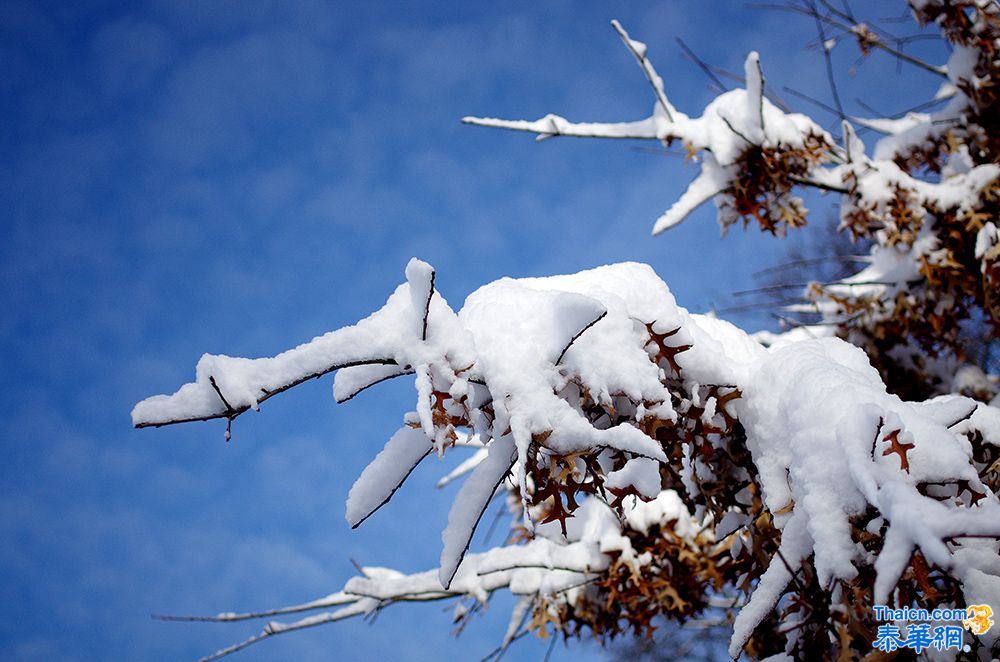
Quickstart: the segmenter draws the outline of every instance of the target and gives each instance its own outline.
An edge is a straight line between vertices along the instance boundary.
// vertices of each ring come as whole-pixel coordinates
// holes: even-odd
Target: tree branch
[[[608,315],[606,310],[578,331],[568,342],[562,350],[554,363],[557,367],[561,363],[566,353],[579,337],[601,320]]]
[[[608,124],[604,123],[572,123],[559,116],[550,114],[536,121],[516,120],[506,120],[495,118],[482,118],[470,116],[462,118],[462,122],[471,125],[525,132],[537,134],[540,139],[563,136],[585,138],[626,139],[657,140],[663,139],[657,133],[655,126],[649,119],[633,122]]]
[[[831,54],[831,49],[828,44],[822,20],[819,17],[819,13],[813,0],[810,0],[811,7],[814,13],[814,19],[820,42],[820,48],[823,54],[828,82],[838,115],[841,120],[846,119],[835,79]]]
[[[665,94],[662,80],[646,55],[647,48],[644,43],[631,39],[618,20],[612,19],[611,24],[640,65],[653,90],[659,104],[663,110],[668,121],[673,122],[675,110],[669,102]]]
[[[389,380],[402,376],[415,374],[413,370],[401,370],[401,371],[386,375],[376,380],[362,386],[353,391],[346,396],[337,400],[337,404],[342,404],[352,399],[364,391],[371,387]]]
[[[356,529],[371,516],[390,501],[392,497],[405,482],[416,468],[434,449],[434,445],[430,443],[427,451],[416,460],[409,468],[398,482],[392,488],[382,501],[356,522],[351,525],[351,529]]]
[[[676,37],[675,40],[690,60],[696,64],[705,74],[708,78],[720,88],[720,92],[728,91],[728,88],[714,72],[708,64],[694,53],[680,37]]]
[[[321,370],[311,373],[286,384],[271,390],[261,389],[262,395],[256,399],[259,405],[272,397],[312,379],[316,379],[339,369],[358,366],[379,364],[384,365],[399,365],[394,359],[373,358],[369,359],[354,360],[332,365]],[[183,423],[215,420],[221,418],[233,420],[251,408],[249,405],[235,408],[227,405],[227,410],[206,415],[187,417],[155,422],[137,422],[134,427],[138,429],[151,427],[156,428]],[[218,390],[214,378],[210,376],[210,383]],[[220,398],[226,403],[220,392]]]

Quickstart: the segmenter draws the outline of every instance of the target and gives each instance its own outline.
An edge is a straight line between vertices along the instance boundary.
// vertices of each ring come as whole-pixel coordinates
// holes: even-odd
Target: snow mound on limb
[[[250,409],[256,409],[261,402],[302,382],[342,368],[361,366],[378,366],[377,379],[387,377],[382,366],[393,366],[402,371],[410,371],[422,366],[451,374],[474,361],[474,351],[470,339],[461,327],[455,314],[433,286],[433,268],[414,257],[406,268],[408,281],[399,286],[380,310],[354,325],[330,332],[273,357],[252,359],[206,354],[197,363],[194,382],[185,385],[172,395],[153,396],[138,403],[132,411],[132,422],[136,427],[157,426],[187,421],[226,418],[230,420]],[[352,389],[361,386],[362,380],[351,385]]]
[[[348,522],[357,525],[390,499],[421,459],[454,446],[475,446],[477,456],[452,474],[468,475],[449,514],[439,569],[414,577],[382,572],[356,581],[366,595],[482,595],[501,585],[521,595],[559,591],[571,596],[574,583],[607,567],[609,554],[638,570],[650,557],[634,548],[623,527],[643,530],[666,518],[682,538],[707,525],[704,510],[691,517],[675,491],[661,491],[659,466],[678,461],[676,437],[658,437],[645,426],[652,417],[661,426],[701,425],[719,435],[722,417],[740,423],[763,501],[781,535],[780,564],[772,560],[736,621],[731,651],[737,654],[761,621],[782,600],[797,566],[813,562],[820,582],[853,579],[862,565],[876,569],[875,600],[886,603],[915,551],[937,566],[976,583],[979,596],[998,577],[996,564],[967,537],[1000,537],[1000,504],[981,479],[969,439],[976,435],[986,444],[1000,444],[1000,410],[957,395],[914,404],[890,395],[861,350],[836,338],[774,343],[769,350],[730,323],[684,311],[650,266],[632,263],[605,266],[572,275],[495,281],[472,293],[456,315],[434,288],[433,269],[415,260],[407,269],[408,279],[372,317],[269,359],[202,358],[194,383],[136,405],[136,423],[159,425],[213,415],[230,419],[263,400],[258,391],[280,392],[306,378],[341,368],[357,370],[359,357],[380,357],[383,365],[415,373],[418,406],[352,488],[347,507]],[[512,491],[532,544],[468,555],[469,542],[491,498],[501,488]],[[617,497],[612,507],[593,497],[536,523],[546,504],[532,500],[540,480],[565,481],[596,495],[606,490]],[[711,477],[711,446],[695,453],[687,441],[676,467],[690,499],[698,495],[698,480]],[[855,519],[876,512],[869,525],[885,530],[881,552],[868,552],[851,537]],[[350,393],[393,374],[380,369],[349,376],[342,393]],[[720,529],[746,526],[749,518],[736,515],[719,520]]]
[[[794,567],[811,555],[821,586],[835,578],[849,580],[856,576],[860,565],[873,564],[877,572],[875,604],[887,604],[914,551],[920,551],[928,561],[941,568],[958,568],[960,556],[944,543],[964,535],[1000,537],[1000,506],[993,497],[978,505],[991,491],[981,482],[965,432],[971,426],[986,430],[991,444],[1000,432],[1000,411],[964,397],[950,396],[925,403],[907,403],[888,393],[861,349],[833,337],[783,344],[754,365],[737,408],[758,473],[764,501],[783,533],[779,554]],[[774,559],[737,621],[730,651],[736,657],[758,624],[777,603],[791,578],[788,568]],[[851,538],[851,518],[862,516],[872,506],[887,525],[884,546],[875,558]],[[965,485],[972,502],[931,499],[920,488],[948,484]],[[964,567],[962,573],[996,571],[995,562],[985,569]]]

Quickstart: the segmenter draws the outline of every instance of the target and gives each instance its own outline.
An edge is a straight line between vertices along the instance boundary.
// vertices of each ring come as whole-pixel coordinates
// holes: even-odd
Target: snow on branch
[[[977,248],[988,224],[1000,215],[1000,135],[997,131],[1000,97],[994,92],[1000,72],[996,43],[1000,43],[1000,12],[995,4],[964,0],[919,1],[909,3],[918,23],[938,25],[952,52],[945,66],[929,65],[891,46],[891,35],[855,19],[849,10],[828,2],[791,3],[783,8],[815,20],[822,37],[827,29],[854,36],[863,57],[876,49],[947,78],[926,107],[941,106],[933,112],[909,112],[899,118],[855,118],[853,122],[884,134],[867,154],[850,121],[843,121],[843,147],[808,117],[779,110],[766,97],[760,58],[752,51],[744,63],[744,88],[719,93],[698,116],[689,117],[673,108],[641,42],[634,40],[616,21],[612,24],[644,70],[657,98],[652,115],[643,120],[623,123],[573,123],[553,114],[536,121],[465,118],[468,123],[536,133],[541,138],[563,135],[657,140],[669,146],[677,140],[701,169],[683,194],[653,223],[654,236],[675,226],[710,200],[715,202],[717,219],[724,231],[736,223],[757,224],[762,230],[779,236],[806,224],[809,212],[796,192],[804,187],[839,196],[841,230],[870,244],[870,268],[833,284],[812,283],[802,294],[802,300],[783,312],[802,315],[818,336],[836,332],[865,347],[894,389],[906,381],[927,385],[903,392],[919,395],[948,391],[953,383],[987,400],[1000,393],[1000,377],[985,374],[975,388],[953,380],[951,358],[929,361],[919,353],[944,354],[966,362],[963,320],[982,318],[995,332],[1000,326],[1000,255]],[[822,41],[826,65],[835,42]],[[884,347],[886,336],[898,339],[893,348]]]
[[[647,55],[647,47],[645,43],[632,39],[618,21],[613,19],[611,24],[640,65],[654,91],[657,100],[668,122],[673,122],[677,112],[667,99],[661,78],[657,73]]]
[[[394,366],[393,370],[410,371],[412,367],[443,356],[442,351],[450,351],[459,362],[470,353],[466,338],[447,335],[454,326],[454,314],[440,296],[435,297],[433,271],[428,264],[413,259],[406,269],[407,283],[400,286],[381,310],[355,325],[329,333],[272,358],[248,359],[206,354],[197,362],[195,381],[185,385],[172,395],[155,396],[138,403],[132,411],[133,424],[139,428],[219,418],[233,419],[250,409],[256,409],[267,399],[306,381],[340,369],[366,366]],[[426,343],[428,319],[433,310],[442,337],[440,342]],[[355,383],[351,395],[361,389]],[[384,378],[387,373],[381,372],[378,379]]]
[[[612,21],[613,26],[640,64],[653,89],[657,104],[652,115],[644,120],[621,123],[574,123],[552,113],[536,121],[465,117],[463,123],[534,133],[541,139],[558,136],[656,140],[668,145],[680,140],[691,157],[699,155],[702,171],[679,201],[655,222],[653,234],[657,234],[677,224],[708,200],[716,198],[720,223],[726,227],[741,218],[758,220],[766,230],[777,233],[804,223],[805,210],[800,200],[787,194],[797,185],[811,186],[818,167],[834,158],[835,147],[829,135],[810,119],[802,115],[782,111],[765,98],[763,77],[758,54],[752,51],[745,60],[746,88],[724,92],[707,106],[700,117],[691,118],[675,109],[667,99],[662,80],[649,61],[645,44],[631,38],[618,21]]]
[[[803,185],[840,196],[840,228],[872,246],[857,274],[809,285],[801,309],[821,320],[761,344],[740,329],[713,317],[688,314],[649,266],[627,263],[551,278],[501,279],[472,292],[456,314],[436,289],[434,269],[415,258],[406,267],[406,280],[372,316],[269,359],[202,356],[192,383],[136,404],[132,419],[137,428],[237,416],[301,382],[335,371],[334,397],[339,403],[386,379],[414,375],[416,406],[350,489],[345,517],[357,527],[391,499],[422,460],[472,449],[438,484],[464,479],[450,510],[438,568],[415,574],[366,567],[340,591],[312,603],[252,614],[223,614],[206,620],[230,621],[332,609],[291,623],[269,623],[263,632],[212,657],[226,655],[270,636],[376,611],[395,602],[458,598],[474,605],[455,610],[460,623],[502,588],[520,596],[500,651],[525,631],[610,639],[626,631],[649,635],[658,616],[681,622],[703,613],[719,594],[736,600],[730,653],[783,651],[800,659],[846,657],[870,648],[875,604],[929,607],[1000,603],[1000,423],[995,376],[963,362],[967,328],[1000,329],[1000,140],[998,116],[1000,9],[970,0],[913,0],[917,20],[937,24],[954,47],[947,67],[932,67],[949,78],[943,108],[898,119],[857,121],[884,134],[870,152],[846,120],[841,147],[809,117],[780,110],[767,99],[758,55],[746,57],[744,88],[723,92],[693,119],[672,106],[643,44],[613,23],[654,89],[655,106],[648,119],[617,124],[573,123],[553,114],[535,121],[464,118],[469,123],[553,136],[633,138],[682,143],[701,171],[678,201],[654,224],[654,235],[675,225],[711,199],[723,228],[752,221],[776,236],[805,223],[808,212],[794,191]],[[505,495],[513,533],[504,547],[470,553],[470,540],[496,495]],[[806,5],[806,14],[857,35],[862,52],[885,41],[828,2]],[[981,653],[996,649],[1000,634],[990,632],[973,641]]]
[[[751,596],[736,621],[730,652],[737,655],[767,615],[807,589],[795,577],[806,567],[818,587],[840,586],[830,599],[856,600],[847,589],[863,576],[875,583],[867,598],[883,604],[912,583],[912,564],[926,563],[951,577],[961,600],[967,579],[1000,601],[1000,578],[991,559],[974,551],[1000,536],[1000,513],[991,459],[1000,445],[1000,411],[958,396],[913,404],[891,396],[861,350],[834,338],[783,344],[769,351],[726,321],[686,313],[650,267],[627,262],[566,276],[496,281],[471,294],[457,315],[430,288],[430,268],[414,260],[408,278],[380,312],[348,329],[365,340],[350,351],[377,351],[416,372],[417,408],[354,484],[347,501],[347,520],[356,527],[387,502],[422,459],[477,438],[482,451],[458,473],[468,476],[451,506],[438,570],[411,576],[369,570],[343,588],[358,600],[336,611],[287,625],[271,625],[257,638],[364,613],[396,601],[471,596],[482,602],[496,588],[532,596],[535,606],[534,629],[587,627],[609,637],[622,630],[621,620],[640,632],[653,614],[696,614],[711,591],[742,586]],[[494,494],[505,489],[525,543],[470,555],[469,542]],[[240,358],[213,364],[212,376],[241,406],[248,385],[295,380],[286,352],[250,370]],[[161,396],[141,411],[152,420],[193,418],[172,396]],[[663,569],[694,539],[699,553],[686,555],[695,566],[687,580]],[[337,364],[340,338],[358,338],[341,330],[325,336],[324,366]],[[621,602],[622,610],[615,618],[580,605],[583,593],[598,603]],[[627,581],[652,562],[660,570],[657,580]],[[557,596],[573,588],[574,603]],[[863,536],[877,532],[879,547]]]
[[[354,484],[348,496],[345,517],[352,528],[356,528],[380,508],[387,503],[420,462],[434,450],[433,444],[421,430],[408,427],[403,427],[392,436],[383,449],[365,469]]]
[[[458,599],[474,605],[486,605],[494,591],[506,589],[523,598],[525,607],[537,615],[595,600],[598,596],[591,586],[624,556],[624,566],[638,572],[661,561],[648,554],[641,559],[632,548],[630,536],[647,534],[655,527],[672,526],[674,551],[698,552],[701,546],[711,543],[711,536],[701,531],[675,493],[665,491],[650,503],[636,502],[624,508],[623,522],[606,504],[590,499],[578,511],[574,529],[567,540],[549,530],[527,544],[499,547],[480,554],[470,554],[452,579],[450,587],[442,589],[436,571],[407,574],[381,567],[360,567],[360,575],[349,580],[341,591],[308,603],[250,613],[223,613],[212,616],[156,616],[158,620],[216,622],[239,622],[338,607],[290,622],[271,621],[257,634],[205,657],[202,661],[219,659],[274,636],[358,616],[369,616],[395,603]],[[468,611],[460,602],[455,612],[461,617]],[[522,621],[524,614],[514,613],[511,621]]]
[[[560,136],[594,138],[666,140],[668,134],[662,131],[658,123],[650,119],[640,121],[609,124],[603,123],[573,123],[558,115],[550,114],[536,121],[516,120],[508,120],[493,118],[483,118],[468,116],[462,119],[463,123],[480,126],[506,129],[537,134],[539,140]]]

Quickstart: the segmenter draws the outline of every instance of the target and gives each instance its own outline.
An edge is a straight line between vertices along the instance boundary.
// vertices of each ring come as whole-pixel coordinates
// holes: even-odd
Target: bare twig
[[[515,635],[504,645],[499,646],[488,654],[481,658],[480,662],[488,662],[499,659],[498,656],[503,654],[507,648],[509,648],[510,644],[522,638],[531,632],[527,629],[522,629]]]
[[[819,13],[816,8],[814,0],[809,0],[814,14],[814,20],[820,42],[820,47],[823,54],[828,82],[838,116],[842,121],[846,118],[840,98],[835,79],[831,54],[832,48],[828,46],[827,38],[823,22],[819,17]]]
[[[803,258],[760,270],[750,275],[756,278],[771,273],[795,267],[833,261],[849,261],[866,263],[870,262],[870,258],[862,256],[838,256],[835,255],[812,258]]]
[[[680,37],[676,37],[675,40],[684,52],[687,57],[698,66],[713,83],[720,88],[720,91],[725,92],[728,88],[715,73],[712,69],[706,62],[696,55]]]
[[[842,116],[841,112],[825,103],[787,86],[782,86],[784,91],[794,96],[810,103],[836,116]]]
[[[828,25],[851,33],[858,39],[867,45],[881,50],[901,60],[939,76],[947,78],[947,71],[945,67],[932,65],[889,45],[875,35],[874,31],[882,32],[883,36],[896,41],[895,37],[878,28],[856,23],[841,12],[834,12],[834,15],[826,15],[808,8],[793,4],[784,5],[771,3],[748,3],[749,7],[793,13],[812,18],[818,18]],[[866,32],[866,27],[873,32]]]

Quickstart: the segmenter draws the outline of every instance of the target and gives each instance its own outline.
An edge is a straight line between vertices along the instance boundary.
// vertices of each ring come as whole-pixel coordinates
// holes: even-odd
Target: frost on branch
[[[413,575],[367,568],[331,599],[308,608],[338,605],[340,610],[287,625],[270,624],[262,636],[374,611],[394,601],[465,597],[479,605],[501,587],[525,598],[512,629],[612,637],[623,631],[650,632],[650,619],[659,615],[681,621],[698,615],[716,593],[748,596],[735,621],[731,652],[817,651],[848,645],[824,639],[827,627],[842,627],[847,643],[869,631],[872,604],[918,601],[963,604],[971,588],[1000,602],[995,538],[1000,535],[996,465],[1000,452],[1000,411],[957,395],[915,404],[889,394],[862,351],[836,338],[798,342],[768,350],[725,321],[687,313],[648,266],[626,263],[559,277],[496,281],[472,293],[456,315],[434,289],[433,270],[414,259],[402,284],[380,312],[271,359],[202,358],[193,383],[136,405],[135,424],[160,425],[209,417],[229,417],[256,404],[246,394],[269,391],[372,358],[416,373],[417,407],[357,481],[348,496],[347,521],[356,526],[389,500],[416,464],[432,454],[479,447],[449,514],[439,570]],[[508,505],[520,517],[510,545],[479,554],[467,554],[470,538],[497,492],[509,494]],[[804,623],[786,636],[762,624],[778,616]],[[810,598],[817,590],[825,596],[824,606]]]

